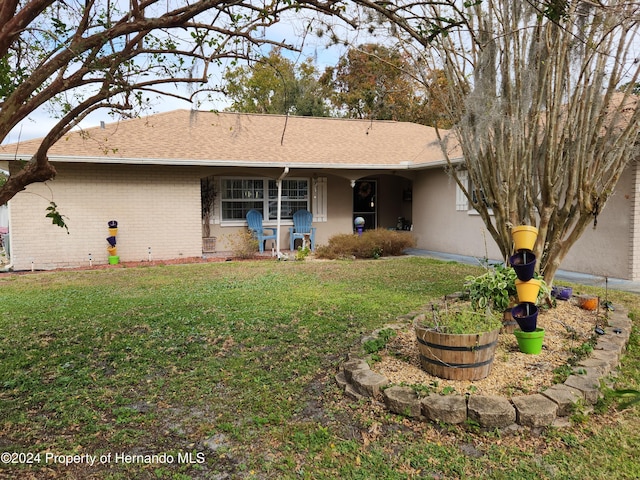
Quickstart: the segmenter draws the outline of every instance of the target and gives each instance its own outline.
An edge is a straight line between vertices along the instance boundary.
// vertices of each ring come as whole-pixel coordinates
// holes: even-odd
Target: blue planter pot
[[[551,293],[552,297],[553,297],[559,300],[568,300],[572,295],[572,287],[554,286],[553,285]]]
[[[528,302],[524,302],[518,304],[512,308],[511,313],[514,319],[518,324],[522,332],[532,332],[536,330],[537,324],[538,309],[535,304]]]
[[[515,271],[518,278],[522,281],[528,281],[532,279],[534,275],[536,262],[536,257],[531,251],[521,250],[510,257],[510,264]]]

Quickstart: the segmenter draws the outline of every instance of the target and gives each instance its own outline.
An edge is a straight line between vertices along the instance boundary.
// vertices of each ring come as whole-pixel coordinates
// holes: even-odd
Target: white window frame
[[[263,223],[266,225],[275,225],[277,218],[269,218],[269,204],[273,202],[277,202],[277,197],[269,197],[270,183],[276,181],[270,177],[240,176],[225,176],[220,178],[219,200],[220,204],[220,224],[224,226],[238,226],[247,224],[245,219],[224,219],[224,202],[235,202],[242,201],[262,203]],[[224,196],[226,192],[225,185],[225,181],[258,181],[262,182],[262,198],[232,199],[225,199]],[[307,185],[306,188],[306,198],[295,198],[291,201],[300,202],[306,202],[306,209],[311,210],[312,201],[311,196],[312,183],[310,178],[306,177],[288,177],[282,180],[283,182],[294,181],[305,181]],[[282,216],[281,223],[285,225],[293,224],[291,216]],[[283,191],[282,202],[288,201],[288,198]]]
[[[456,211],[466,211],[468,215],[479,215],[478,211],[470,206],[468,199],[456,181],[455,185],[456,191]],[[471,179],[469,178],[468,171],[462,170],[457,172],[458,179],[465,185],[467,191],[471,191],[472,186],[471,183]],[[492,209],[488,209],[489,214],[493,215]]]

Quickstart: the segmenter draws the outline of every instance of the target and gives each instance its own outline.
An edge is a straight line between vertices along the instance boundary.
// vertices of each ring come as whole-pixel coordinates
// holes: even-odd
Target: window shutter
[[[459,186],[457,181],[455,185],[456,191],[456,211],[465,211],[469,210],[468,200],[462,189]],[[463,170],[456,173],[461,183],[468,186],[468,172]]]
[[[327,178],[325,177],[312,178],[312,201],[313,221],[318,222],[327,222]]]

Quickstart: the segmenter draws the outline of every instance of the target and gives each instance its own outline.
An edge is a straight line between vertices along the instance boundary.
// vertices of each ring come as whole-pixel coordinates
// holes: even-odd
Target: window
[[[477,211],[470,205],[466,196],[460,187],[456,184],[456,210],[461,211],[467,211],[471,214],[477,214]],[[457,173],[459,179],[466,187],[468,191],[470,191],[474,202],[477,202],[477,195],[467,171],[464,170]],[[480,193],[482,197],[482,200],[485,205],[489,206],[481,188]],[[488,210],[490,214],[492,214],[492,210],[490,207]]]
[[[461,189],[456,182],[455,186],[456,190],[456,211],[465,211],[469,210],[469,203],[467,198],[462,189]],[[468,172],[465,170],[457,172],[460,182],[468,188],[469,187]]]
[[[221,205],[222,221],[244,220],[248,211],[254,209],[266,214],[265,220],[277,220],[277,202],[278,190],[276,180],[251,178],[222,178],[221,183]],[[291,219],[294,212],[300,209],[309,209],[309,180],[292,178],[282,180],[281,219]]]

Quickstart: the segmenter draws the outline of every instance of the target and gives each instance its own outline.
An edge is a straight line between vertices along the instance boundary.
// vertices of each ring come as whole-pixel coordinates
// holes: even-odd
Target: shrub
[[[339,234],[331,237],[327,245],[319,246],[316,251],[316,256],[319,258],[331,259],[350,258],[377,258],[381,256],[395,256],[403,254],[404,250],[415,246],[416,242],[415,237],[410,232],[379,229],[365,231],[361,236],[354,234]]]
[[[491,268],[487,266],[487,272],[479,276],[467,276],[465,280],[465,287],[467,287],[469,292],[469,297],[474,308],[482,310],[489,307],[499,312],[505,311],[509,306],[511,299],[516,296],[516,290],[515,286],[516,274],[514,270],[502,264],[496,264]]]
[[[228,236],[228,240],[234,257],[244,259],[253,258],[259,248],[258,241],[249,230],[244,230],[242,231]]]
[[[441,333],[458,334],[473,334],[494,331],[502,326],[502,315],[493,313],[489,310],[481,311],[475,310],[468,305],[463,304],[452,307],[445,305],[443,309],[436,305],[432,305],[432,311],[425,314],[425,319],[422,326]]]
[[[485,263],[486,272],[479,276],[468,276],[466,277],[464,286],[468,289],[469,297],[475,309],[484,309],[488,307],[500,312],[507,310],[512,300],[517,299],[517,293],[515,283],[517,277],[514,269],[502,264],[489,265],[486,260]],[[544,299],[549,298],[550,290],[543,278],[537,273],[533,276],[541,282],[537,301],[540,302]]]

